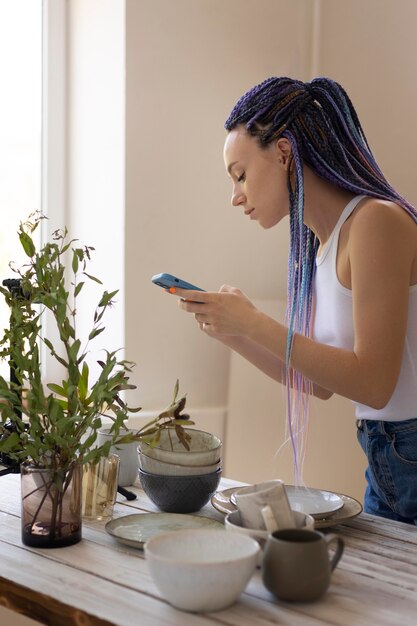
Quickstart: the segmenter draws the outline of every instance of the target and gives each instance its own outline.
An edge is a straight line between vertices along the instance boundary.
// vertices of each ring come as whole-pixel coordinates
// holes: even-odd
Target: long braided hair
[[[271,77],[254,87],[239,99],[225,123],[226,130],[230,131],[240,125],[244,125],[247,133],[257,138],[261,147],[265,147],[282,137],[286,137],[292,148],[292,168],[288,168],[288,177],[290,232],[290,247],[288,264],[287,311],[288,330],[286,355],[287,427],[293,450],[295,483],[299,484],[305,448],[305,436],[308,423],[308,400],[311,393],[311,382],[290,368],[291,345],[294,333],[299,333],[309,336],[312,305],[313,283],[319,242],[315,235],[304,223],[304,200],[303,163],[307,164],[318,176],[357,195],[366,195],[395,202],[410,214],[417,223],[417,210],[391,186],[382,173],[374,158],[350,98],[338,83],[328,78],[318,77],[307,83],[287,77]]]

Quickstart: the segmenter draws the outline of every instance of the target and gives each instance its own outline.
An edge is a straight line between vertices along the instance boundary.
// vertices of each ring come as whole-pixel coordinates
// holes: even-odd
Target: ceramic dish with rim
[[[133,514],[113,519],[105,524],[105,530],[120,543],[142,550],[146,542],[155,535],[170,531],[189,529],[225,529],[222,523],[207,517],[187,514],[163,513],[144,513],[142,514]]]
[[[208,465],[180,465],[159,460],[149,456],[144,451],[138,450],[138,453],[140,469],[150,473],[168,476],[169,475],[175,475],[179,476],[186,475],[199,475],[212,473],[218,470],[221,466],[221,459],[217,460],[215,463]]]
[[[315,529],[319,530],[325,528],[329,528],[346,522],[358,516],[363,510],[361,503],[352,497],[338,493],[337,495],[343,500],[343,506],[328,517],[320,518],[315,518]],[[227,514],[237,510],[236,505],[231,501],[231,497],[238,488],[235,487],[216,492],[211,499],[211,503],[214,508],[220,512]]]
[[[312,488],[286,485],[285,488],[292,511],[293,510],[309,514],[316,518],[328,517],[343,506],[343,501],[339,495],[331,492]],[[255,491],[261,491],[281,481],[270,480],[260,483],[243,487],[238,490],[239,494],[251,493]],[[236,490],[231,497],[231,501],[236,505]]]

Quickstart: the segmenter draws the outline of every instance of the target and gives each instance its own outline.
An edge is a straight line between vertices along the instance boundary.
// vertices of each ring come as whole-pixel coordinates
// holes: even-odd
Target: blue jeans
[[[366,472],[367,486],[365,494],[364,511],[376,515],[412,524],[417,524],[417,418],[396,422],[391,422],[368,420],[357,420],[357,438],[368,459],[369,464]]]

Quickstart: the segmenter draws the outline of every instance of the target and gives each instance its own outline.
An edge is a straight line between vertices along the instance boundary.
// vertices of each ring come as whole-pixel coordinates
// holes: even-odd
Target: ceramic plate
[[[298,511],[308,514],[318,518],[328,517],[344,505],[343,501],[339,495],[331,492],[305,487],[298,487],[287,485],[286,492],[292,509]],[[230,497],[232,503],[236,505],[235,492]]]
[[[106,524],[105,528],[107,532],[120,542],[134,548],[143,549],[144,545],[148,539],[157,534],[168,531],[183,529],[208,528],[218,529],[225,527],[220,522],[206,517],[187,514],[161,513],[145,513],[143,514],[133,514],[113,519]]]
[[[315,528],[318,529],[329,527],[344,523],[360,514],[363,509],[361,504],[355,499],[349,496],[342,494],[335,494],[341,501],[341,507],[326,516],[315,517]],[[237,490],[236,488],[231,488],[223,491],[216,492],[211,499],[212,506],[219,511],[226,514],[237,509],[236,505],[230,499]],[[311,492],[316,490],[310,489]],[[299,489],[306,489],[304,488],[296,488]],[[289,496],[290,502],[292,501]]]

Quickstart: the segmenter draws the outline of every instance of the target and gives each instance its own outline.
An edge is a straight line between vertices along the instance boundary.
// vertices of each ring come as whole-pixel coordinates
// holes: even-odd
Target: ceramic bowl
[[[155,459],[147,455],[144,451],[139,450],[138,453],[139,461],[139,465],[142,470],[148,472],[167,476],[168,475],[201,475],[216,472],[221,466],[221,460],[209,465],[180,465],[166,462]]]
[[[139,477],[143,489],[152,502],[162,511],[176,513],[189,513],[197,511],[203,507],[210,499],[217,489],[221,476],[221,468],[210,474],[185,476],[165,475],[159,475],[139,470]]]
[[[228,533],[223,530],[198,530],[179,530],[154,536],[145,544],[145,554],[151,575],[161,594],[173,605],[182,610],[196,612],[218,611],[225,608],[235,601],[246,586],[256,566],[260,547],[251,537],[232,533]]]
[[[266,530],[247,528],[242,525],[239,511],[237,510],[226,515],[225,522],[226,530],[235,532],[244,535],[249,536],[257,540],[261,547],[264,548],[267,538],[270,533]],[[310,515],[297,511],[293,511],[296,528],[312,530],[314,529],[314,518]]]
[[[184,429],[191,437],[190,446],[190,450],[186,450],[182,444],[178,439],[173,429],[166,429],[162,430],[159,444],[154,447],[145,442],[139,442],[139,449],[149,457],[165,462],[180,465],[207,465],[216,463],[221,456],[222,441],[213,434],[195,429]]]

